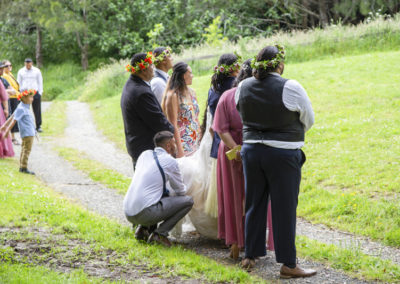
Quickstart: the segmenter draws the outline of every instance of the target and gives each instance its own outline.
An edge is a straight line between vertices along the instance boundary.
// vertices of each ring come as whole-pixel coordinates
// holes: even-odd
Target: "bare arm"
[[[6,89],[7,94],[10,96],[16,95],[17,92],[10,86],[10,87]]]
[[[218,136],[219,135],[221,139],[228,148],[231,149],[235,148],[237,145],[236,143],[229,132],[221,133],[218,132]],[[241,152],[237,152],[236,160],[239,161],[241,160],[240,153]]]
[[[12,115],[0,128],[0,141],[2,138],[6,138],[9,134],[14,125],[15,125],[16,121],[13,117]]]
[[[4,114],[6,118],[7,118],[9,114],[8,107],[8,100],[2,102],[4,110]]]
[[[164,111],[167,117],[167,118],[174,127],[174,136],[177,146],[177,158],[183,157],[184,155],[181,139],[179,132],[178,123],[177,124],[178,116],[179,104],[177,94],[176,94],[172,92],[167,92],[166,95],[164,107]]]

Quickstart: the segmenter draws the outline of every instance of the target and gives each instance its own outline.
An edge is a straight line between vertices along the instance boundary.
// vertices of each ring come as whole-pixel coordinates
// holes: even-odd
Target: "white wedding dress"
[[[211,114],[207,111],[207,124],[205,132],[198,150],[193,155],[177,159],[185,185],[187,186],[187,195],[192,197],[194,201],[194,205],[192,209],[188,214],[190,221],[198,232],[202,235],[211,238],[216,239],[218,230],[217,218],[211,216],[205,212],[205,208],[207,197],[210,199],[209,193],[214,195],[210,198],[216,202],[216,191],[212,190],[209,192],[211,179],[212,164],[213,162],[210,156],[212,141],[212,137],[209,130],[212,120]],[[179,235],[182,231],[182,224],[184,228],[190,225],[186,217],[184,225],[183,222],[179,222],[172,233],[175,236]]]

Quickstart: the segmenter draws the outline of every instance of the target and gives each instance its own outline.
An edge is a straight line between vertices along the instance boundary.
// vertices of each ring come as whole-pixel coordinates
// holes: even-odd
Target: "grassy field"
[[[297,236],[296,241],[298,256],[320,262],[328,266],[341,270],[354,277],[362,279],[375,280],[390,282],[396,281],[400,276],[400,266],[394,264],[390,261],[367,255],[361,252],[358,247],[349,247],[343,248],[333,245],[329,245],[318,242],[302,236]],[[101,183],[109,188],[118,190],[121,194],[125,193],[130,183],[130,179],[126,178],[112,170],[96,162],[89,159],[85,154],[69,148],[62,147],[58,147],[54,149],[64,158],[69,161],[79,170],[84,172],[95,181]],[[354,193],[345,196],[344,192],[340,197],[334,198],[329,201],[341,199],[350,203],[351,207],[355,204],[364,204],[372,212],[384,212],[391,204],[386,204],[370,203],[368,198],[357,198]],[[64,116],[56,105],[47,112],[45,116],[57,118],[57,121],[61,121]],[[371,219],[375,215],[365,213],[363,217]],[[58,124],[55,128],[61,128],[56,132],[61,132],[62,124]],[[323,198],[319,197],[315,200],[322,200]],[[312,204],[314,200],[312,200],[308,203]],[[5,269],[14,269],[8,267]]]
[[[71,257],[68,250],[59,258],[55,255],[60,255],[59,249],[63,246],[68,248],[68,243],[80,243],[74,249],[72,263],[87,263],[106,256],[107,261],[114,267],[119,266],[140,271],[150,271],[157,277],[171,277],[194,278],[212,282],[239,282],[246,283],[263,281],[236,267],[222,265],[179,246],[168,248],[140,243],[135,239],[131,229],[108,219],[89,212],[63,198],[46,187],[33,177],[18,173],[17,161],[10,159],[0,159],[0,165],[3,173],[0,177],[0,198],[2,202],[0,208],[0,228],[12,228],[13,231],[26,230],[26,233],[16,233],[8,234],[1,242],[13,240],[24,243],[58,243],[49,247],[42,246],[26,256],[22,255],[10,247],[0,247],[0,279],[7,279],[13,275],[19,274],[18,279],[23,279],[23,283],[33,283],[29,280],[54,277],[54,283],[61,283],[63,279],[73,283],[102,282],[89,276],[79,269],[72,269],[72,274],[67,275],[56,273],[49,274],[49,268],[40,267],[42,263],[47,263],[49,258],[57,261],[67,256]],[[44,231],[50,232],[50,240],[42,237]]]
[[[316,115],[316,124],[306,136],[306,145],[304,149],[308,158],[304,171],[299,209],[299,215],[313,221],[371,237],[393,246],[400,246],[400,206],[396,198],[400,191],[400,178],[398,174],[400,157],[400,115],[398,111],[400,104],[400,85],[398,84],[400,71],[400,52],[382,52],[286,65],[285,77],[297,79],[309,93]],[[124,148],[124,138],[119,103],[119,96],[115,96],[91,104],[96,122],[105,135]],[[194,77],[194,86],[203,110],[209,85],[210,75]]]

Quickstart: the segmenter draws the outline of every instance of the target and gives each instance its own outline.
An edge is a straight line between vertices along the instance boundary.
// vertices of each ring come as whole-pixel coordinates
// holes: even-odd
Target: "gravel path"
[[[116,148],[114,144],[106,140],[103,135],[99,134],[93,122],[89,106],[85,103],[74,101],[69,101],[67,104],[67,115],[68,125],[65,131],[65,138],[64,142],[66,147],[72,147],[85,153],[94,160],[95,160],[129,177],[133,176],[133,168],[132,161],[129,155]]]
[[[122,196],[109,189],[97,184],[75,169],[68,163],[56,155],[51,149],[51,141],[44,141],[36,143],[32,152],[30,162],[31,167],[38,175],[44,181],[56,190],[73,199],[77,200],[88,208],[98,213],[115,219],[124,224],[129,225],[122,213]],[[102,136],[98,134],[91,118],[89,109],[86,104],[78,102],[68,102],[68,125],[64,141],[66,147],[72,147],[85,152],[94,159],[128,176],[132,174],[132,166],[129,156],[116,149],[114,145],[106,141]],[[322,242],[349,248],[357,246],[365,253],[391,260],[397,264],[400,259],[400,251],[348,233],[333,230],[321,225],[314,225],[304,220],[298,219],[297,233]],[[213,241],[191,233],[186,233],[179,243],[209,257],[228,264],[235,264],[227,256],[229,251],[218,241]],[[367,283],[361,280],[353,279],[342,273],[327,267],[321,264],[299,259],[299,263],[305,267],[315,267],[318,271],[317,276],[311,278],[291,280],[279,280],[284,283]],[[265,279],[278,280],[278,276],[279,266],[275,261],[274,254],[270,253],[265,257],[257,261],[257,269],[253,272]]]

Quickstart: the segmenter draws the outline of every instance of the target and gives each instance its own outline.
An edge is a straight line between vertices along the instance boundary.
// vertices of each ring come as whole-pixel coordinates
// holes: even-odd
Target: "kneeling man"
[[[193,205],[193,200],[190,196],[186,196],[186,187],[183,183],[182,177],[177,162],[174,158],[176,154],[176,144],[173,133],[166,131],[160,131],[154,137],[155,150],[145,150],[138,158],[134,175],[128,191],[124,199],[124,210],[128,220],[134,225],[139,225],[135,233],[136,239],[151,242],[155,242],[169,247],[171,244],[167,237],[169,232],[176,224],[181,219],[190,211]],[[175,191],[176,196],[170,196],[166,183]]]

